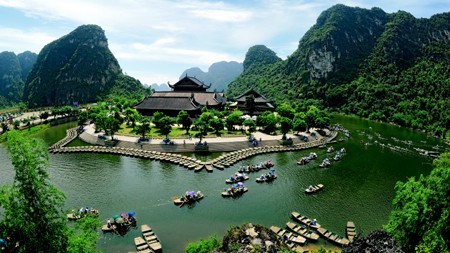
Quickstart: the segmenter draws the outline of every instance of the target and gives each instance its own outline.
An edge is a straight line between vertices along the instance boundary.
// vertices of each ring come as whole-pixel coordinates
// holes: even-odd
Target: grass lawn
[[[184,129],[177,127],[173,127],[171,132],[170,132],[169,136],[171,139],[176,138],[181,139],[185,138],[189,138],[189,136]],[[125,123],[121,125],[120,130],[115,134],[129,136],[134,136],[138,137],[140,135],[136,135],[131,127],[132,126],[127,126]],[[223,137],[232,137],[247,136],[244,134],[240,131],[230,131],[224,130],[220,132],[220,136]],[[154,138],[164,138],[166,137],[160,134],[159,129],[158,129],[153,126],[150,133],[146,135],[147,137]],[[210,132],[203,138],[213,137],[217,137],[216,133]],[[198,132],[199,131],[195,131],[191,130],[188,132],[193,136],[195,136]]]

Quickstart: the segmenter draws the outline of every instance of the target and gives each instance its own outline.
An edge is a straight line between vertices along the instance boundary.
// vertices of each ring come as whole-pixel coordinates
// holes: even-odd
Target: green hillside
[[[450,73],[448,63],[450,48],[450,13],[437,14],[428,19],[418,19],[403,11],[389,14],[378,8],[366,9],[336,5],[325,11],[319,16],[316,23],[301,39],[297,50],[285,60],[271,62],[264,59],[264,53],[250,48],[246,56],[246,60],[262,59],[256,64],[244,65],[244,72],[229,87],[227,95],[232,97],[249,88],[254,88],[278,102],[287,101],[302,103],[318,103],[333,110],[358,115],[372,119],[392,122],[405,126],[422,129],[441,135],[450,128]]]

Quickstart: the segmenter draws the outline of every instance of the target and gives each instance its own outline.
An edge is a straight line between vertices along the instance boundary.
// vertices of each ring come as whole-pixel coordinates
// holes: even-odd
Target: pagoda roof
[[[272,101],[263,96],[253,89],[249,89],[241,95],[237,97],[236,96],[236,101],[241,102],[246,102],[246,97],[250,95],[252,95],[256,98],[255,99],[254,101],[257,103],[271,103]]]
[[[141,109],[164,110],[183,110],[187,111],[196,110],[200,109],[201,105],[195,101],[195,99],[189,96],[188,97],[184,96],[175,96],[171,97],[165,96],[151,96],[146,98],[142,101],[134,106],[135,109]]]
[[[194,90],[203,89],[205,90],[211,87],[211,85],[207,85],[195,77],[189,76],[186,73],[186,76],[179,80],[177,83],[173,84],[173,85],[168,83],[169,87],[175,90],[178,89],[184,89],[182,90],[190,89]]]
[[[179,91],[181,92],[157,92],[153,93],[151,97],[168,98],[189,98],[193,97],[194,101],[200,105],[204,105],[208,104],[208,105],[212,106],[224,103],[225,101],[225,97],[224,99],[223,93],[213,92],[189,92],[187,91],[183,92]]]

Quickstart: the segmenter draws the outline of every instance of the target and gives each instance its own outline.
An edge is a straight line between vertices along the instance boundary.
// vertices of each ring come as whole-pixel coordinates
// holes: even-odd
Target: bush
[[[214,249],[218,249],[221,245],[219,240],[218,240],[216,235],[214,235],[205,240],[203,239],[197,242],[193,242],[189,243],[185,249],[185,253],[208,253],[213,251]]]

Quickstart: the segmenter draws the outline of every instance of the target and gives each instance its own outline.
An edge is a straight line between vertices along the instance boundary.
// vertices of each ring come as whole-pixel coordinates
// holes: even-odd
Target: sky
[[[0,0],[0,51],[12,51],[17,54],[28,50],[37,53],[47,44],[69,33],[82,24],[95,24],[101,26],[105,31],[109,46],[125,73],[140,80],[143,84],[164,83],[175,83],[184,70],[193,67],[199,67],[205,72],[213,62],[226,61],[243,62],[248,48],[254,45],[264,45],[276,52],[278,56],[284,59],[295,51],[301,38],[310,27],[314,25],[321,12],[336,4],[366,8],[379,7],[389,14],[402,10],[409,12],[417,18],[428,18],[435,14],[450,11],[450,0],[385,0],[381,1],[357,0],[340,1],[324,0],[232,0],[226,1],[204,0],[69,0]]]

